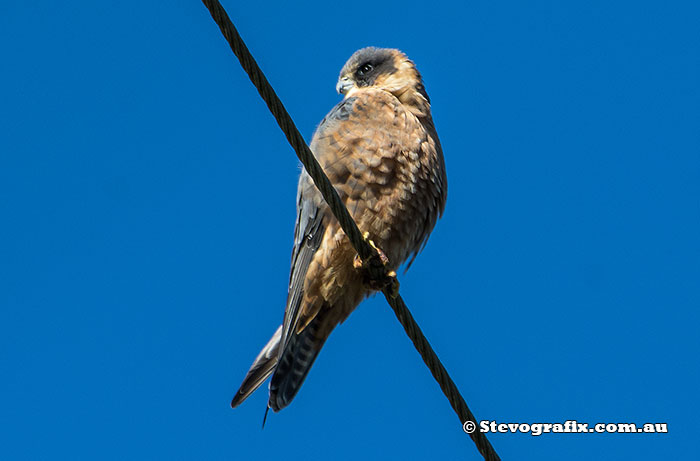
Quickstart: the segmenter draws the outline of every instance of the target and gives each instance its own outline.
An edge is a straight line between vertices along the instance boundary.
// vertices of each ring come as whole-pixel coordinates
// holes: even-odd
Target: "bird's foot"
[[[382,266],[385,266],[389,261],[388,257],[385,254],[369,237],[369,232],[365,232],[363,235],[364,240],[373,248],[377,251]],[[368,268],[367,266],[372,263],[366,263],[358,256],[360,255],[355,255],[353,262],[353,267],[356,269]],[[370,261],[373,259],[369,257]]]
[[[389,260],[385,253],[369,238],[369,233],[365,232],[363,236],[370,246],[376,250],[377,256],[371,257],[364,261],[357,254],[353,261],[353,267],[362,273],[364,284],[372,290],[378,291],[382,291],[387,287],[392,298],[396,298],[399,293],[399,283],[396,277],[396,271],[386,271],[386,266]]]

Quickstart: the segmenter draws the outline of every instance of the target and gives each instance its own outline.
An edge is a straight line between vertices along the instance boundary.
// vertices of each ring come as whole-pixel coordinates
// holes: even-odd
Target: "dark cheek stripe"
[[[357,85],[362,87],[366,87],[374,85],[378,76],[383,74],[390,75],[398,71],[397,66],[396,68],[392,59],[387,59],[375,65],[377,66],[368,75],[361,77],[356,75],[355,78]]]

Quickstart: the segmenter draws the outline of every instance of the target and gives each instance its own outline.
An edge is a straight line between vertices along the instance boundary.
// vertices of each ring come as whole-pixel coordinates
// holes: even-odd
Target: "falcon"
[[[389,274],[408,260],[407,268],[425,244],[437,220],[444,211],[447,189],[444,159],[432,118],[430,102],[421,77],[413,62],[399,50],[369,47],[356,51],[341,70],[336,89],[344,98],[320,123],[311,141],[310,148],[365,237],[377,248]],[[368,296],[378,289],[368,282],[355,251],[308,174],[303,170],[299,180],[297,196],[297,214],[287,302],[283,322],[256,358],[231,403],[232,408],[238,406],[270,376],[268,408],[276,412],[287,406],[296,395],[329,335]]]

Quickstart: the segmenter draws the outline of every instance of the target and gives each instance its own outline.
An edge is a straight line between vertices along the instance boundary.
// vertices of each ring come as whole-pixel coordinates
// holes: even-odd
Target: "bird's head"
[[[353,54],[342,68],[336,88],[338,92],[346,97],[350,97],[354,92],[367,88],[379,89],[391,93],[403,103],[414,108],[419,112],[429,111],[429,105],[430,101],[423,85],[422,79],[413,62],[401,51],[394,49],[369,47],[358,50]]]

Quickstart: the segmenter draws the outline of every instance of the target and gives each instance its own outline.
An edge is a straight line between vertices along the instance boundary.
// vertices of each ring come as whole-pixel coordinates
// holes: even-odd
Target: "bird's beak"
[[[349,77],[341,77],[336,85],[336,89],[339,94],[344,95],[354,86],[354,84],[350,79]]]

